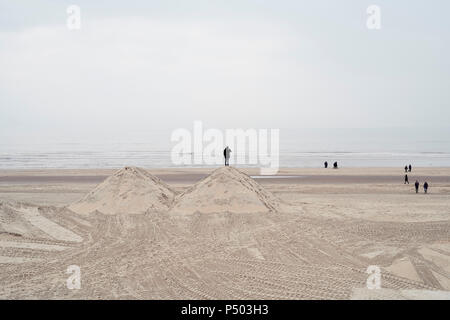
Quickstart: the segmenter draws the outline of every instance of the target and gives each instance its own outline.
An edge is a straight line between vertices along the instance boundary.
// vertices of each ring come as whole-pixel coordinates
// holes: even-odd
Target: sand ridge
[[[12,237],[27,239],[31,239],[54,240],[59,241],[80,243],[84,239],[74,232],[64,227],[43,215],[42,210],[51,210],[51,208],[43,208],[29,204],[23,203],[10,202],[8,203],[0,202],[0,235],[7,238]]]

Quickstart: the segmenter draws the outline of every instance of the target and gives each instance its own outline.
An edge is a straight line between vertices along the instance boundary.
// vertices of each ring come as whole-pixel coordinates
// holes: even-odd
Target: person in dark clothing
[[[416,180],[415,185],[415,190],[417,194],[419,189],[420,184],[419,184],[418,180]]]
[[[409,169],[408,167],[410,173],[412,171],[412,167],[410,163],[409,165]]]
[[[338,163],[336,162],[334,162],[333,167],[334,169],[338,169]]]
[[[328,163],[326,160],[324,163],[324,167],[327,168],[328,167]]]
[[[408,171],[408,167],[406,166],[404,168],[406,174]]]
[[[409,184],[409,181],[408,176],[409,175],[405,174],[405,179],[404,184]]]
[[[424,191],[426,194],[429,186],[427,182],[425,182],[424,185]]]
[[[225,166],[229,166],[229,161],[230,157],[231,149],[227,146],[224,150],[223,152],[225,160]]]

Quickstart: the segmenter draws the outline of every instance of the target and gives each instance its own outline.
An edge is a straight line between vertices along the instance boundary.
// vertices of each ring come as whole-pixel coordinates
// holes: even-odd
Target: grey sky
[[[450,34],[450,1],[349,1],[86,1],[0,1],[0,134],[5,137],[21,134],[46,134],[75,135],[81,132],[114,132],[118,134],[132,130],[167,129],[192,126],[193,120],[201,120],[209,127],[236,128],[350,127],[447,126],[450,118],[450,85],[449,44]],[[69,31],[66,26],[66,9],[71,3],[81,7],[81,31]],[[381,30],[368,30],[366,26],[366,9],[371,3],[381,7]]]

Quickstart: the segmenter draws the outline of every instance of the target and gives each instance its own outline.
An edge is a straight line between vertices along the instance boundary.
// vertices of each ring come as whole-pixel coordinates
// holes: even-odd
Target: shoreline
[[[256,178],[261,184],[378,184],[382,183],[389,184],[398,184],[403,182],[405,172],[400,168],[342,168],[338,169],[310,168],[281,168],[276,175],[268,176],[260,176],[258,168],[238,168],[245,173]],[[12,169],[10,170],[0,170],[0,185],[4,186],[11,185],[36,184],[64,184],[68,183],[79,184],[96,184],[101,182],[116,171],[116,169],[46,169],[18,170]],[[145,169],[167,183],[187,184],[194,183],[208,176],[215,168],[153,168],[155,169]],[[411,184],[416,178],[420,181],[430,180],[434,183],[445,184],[450,184],[450,168],[425,168],[413,168],[413,172],[407,172]]]
[[[62,168],[20,168],[0,169],[0,176],[4,176],[6,173],[18,175],[26,173],[41,174],[56,173],[60,174],[65,173],[77,173],[81,172],[95,174],[105,174],[117,171],[126,166],[126,165],[121,167],[105,168],[100,167],[94,168],[78,168],[74,167]],[[337,170],[329,166],[326,170],[323,166],[318,166],[316,167],[280,167],[277,175],[281,175],[281,173],[296,172],[319,172],[328,171],[339,172],[362,171],[377,172],[381,171],[392,172],[404,172],[404,168],[401,166],[396,167],[392,166],[369,166],[365,167],[355,166],[340,166]],[[224,165],[216,165],[218,166],[198,167],[155,167],[137,166],[150,172],[190,172],[211,172],[216,169],[221,167]],[[413,171],[424,170],[430,172],[438,172],[443,171],[450,172],[450,165],[448,166],[431,166],[413,167]],[[244,172],[253,174],[259,172],[260,167],[244,167],[231,164],[231,167],[234,167]]]

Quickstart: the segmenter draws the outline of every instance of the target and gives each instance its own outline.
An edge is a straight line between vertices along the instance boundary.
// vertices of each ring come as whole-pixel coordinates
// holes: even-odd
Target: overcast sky
[[[208,127],[231,128],[287,128],[304,127],[323,128],[448,126],[450,115],[450,17],[450,4],[449,0],[419,1],[394,0],[384,1],[301,1],[197,0],[181,1],[109,1],[0,0],[0,132],[1,136],[53,134],[60,136],[96,132],[122,134],[126,132],[191,127],[194,120],[202,120]],[[367,7],[376,3],[381,9],[381,30],[370,30],[366,27]],[[81,7],[81,30],[68,30],[66,9],[71,3]]]

